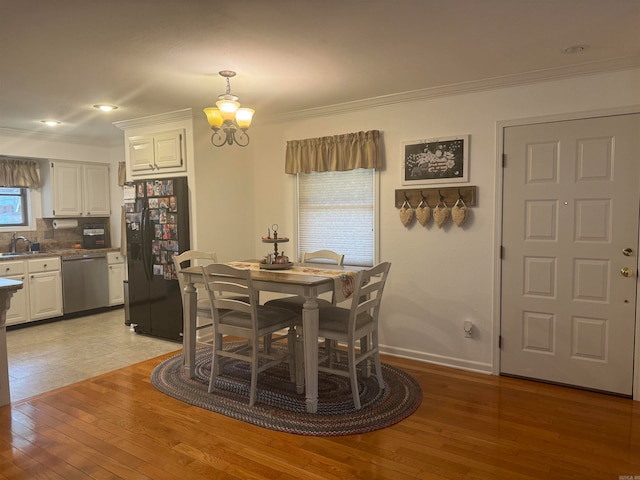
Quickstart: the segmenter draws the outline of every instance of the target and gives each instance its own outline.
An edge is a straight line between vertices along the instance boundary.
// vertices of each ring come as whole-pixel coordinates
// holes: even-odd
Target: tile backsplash
[[[102,218],[84,219],[78,218],[78,227],[69,229],[54,229],[52,223],[54,219],[50,218],[40,218],[36,220],[36,231],[32,231],[20,230],[19,227],[14,230],[17,236],[23,236],[32,242],[39,242],[42,251],[73,248],[74,244],[82,243],[82,232],[85,224],[97,224],[101,223],[105,224],[106,234],[107,240],[110,236],[108,219]],[[10,245],[13,232],[0,232],[0,251],[5,253],[10,251]],[[25,242],[18,242],[16,249],[17,252],[23,252],[29,248]]]

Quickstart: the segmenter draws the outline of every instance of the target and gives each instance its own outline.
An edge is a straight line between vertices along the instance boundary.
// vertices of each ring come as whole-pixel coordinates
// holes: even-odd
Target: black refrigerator
[[[135,189],[135,193],[125,196],[125,214],[127,243],[128,299],[129,321],[137,333],[178,341],[182,340],[183,323],[181,294],[172,257],[190,249],[189,226],[188,189],[186,177],[138,180],[126,186],[130,189]]]

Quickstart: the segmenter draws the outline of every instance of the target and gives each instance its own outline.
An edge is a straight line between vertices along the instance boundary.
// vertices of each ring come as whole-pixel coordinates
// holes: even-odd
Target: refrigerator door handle
[[[152,253],[151,250],[152,246],[151,245],[150,236],[148,231],[149,225],[149,212],[147,208],[144,208],[142,212],[141,219],[142,247],[142,253],[143,267],[147,280],[150,281],[152,280],[152,263],[150,257]]]

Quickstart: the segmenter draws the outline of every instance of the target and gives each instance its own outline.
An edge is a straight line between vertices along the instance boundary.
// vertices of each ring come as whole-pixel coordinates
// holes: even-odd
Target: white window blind
[[[349,265],[370,266],[374,265],[375,243],[375,171],[371,169],[358,169],[346,171],[301,173],[297,174],[298,224],[298,261],[302,252],[310,252],[323,249],[328,249],[345,255],[344,264]]]

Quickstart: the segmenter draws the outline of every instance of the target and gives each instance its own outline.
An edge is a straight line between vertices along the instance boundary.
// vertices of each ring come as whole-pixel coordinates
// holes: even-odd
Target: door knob
[[[620,271],[621,275],[625,277],[630,277],[633,275],[633,271],[631,268],[627,267],[623,267]]]
[[[627,247],[622,250],[623,255],[627,256],[631,256],[633,254],[633,250],[632,249]]]

